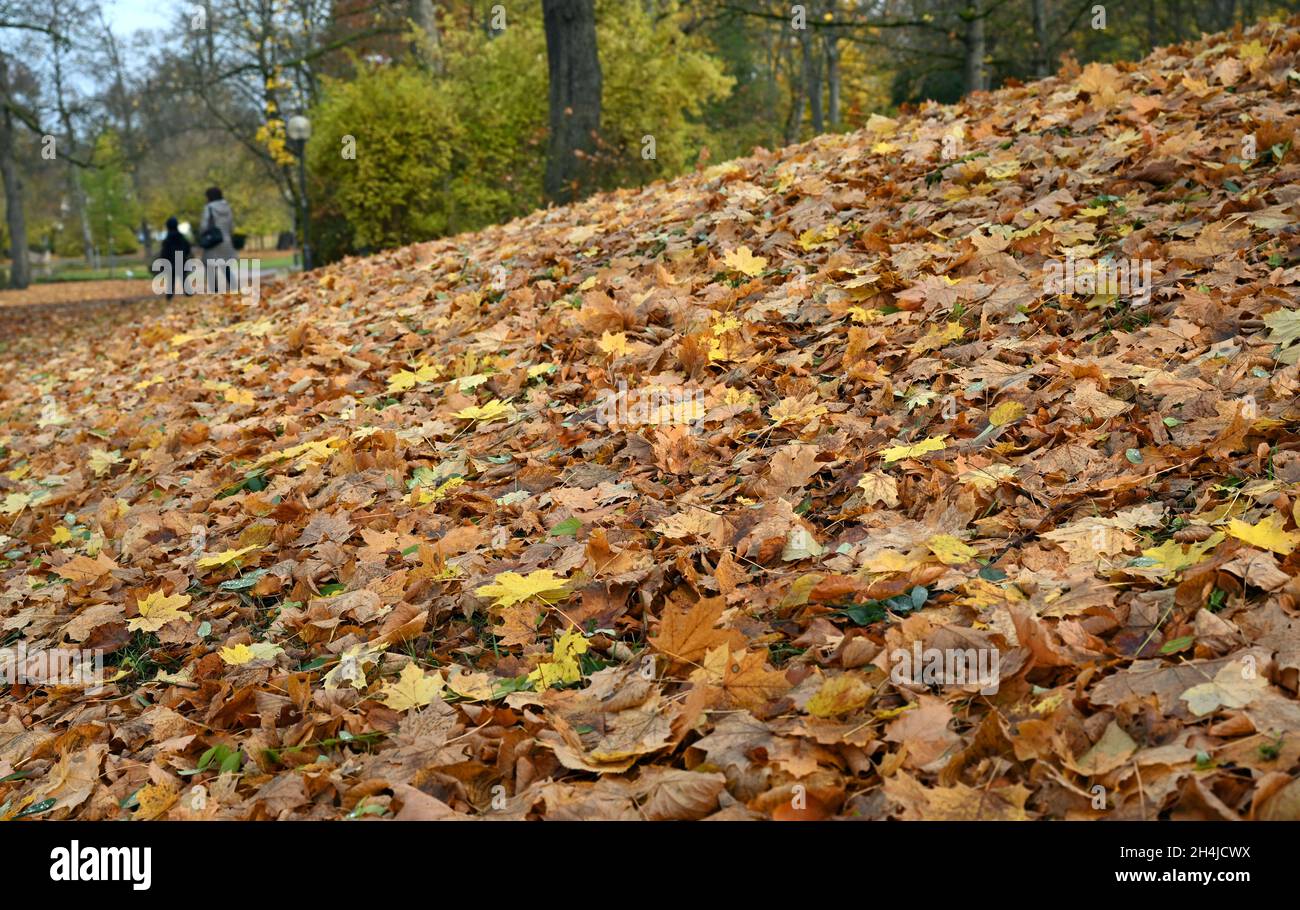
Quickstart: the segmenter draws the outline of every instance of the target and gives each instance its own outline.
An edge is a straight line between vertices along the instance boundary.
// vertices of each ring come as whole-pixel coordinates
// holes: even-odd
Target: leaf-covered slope
[[[260,818],[345,816],[1086,818],[1294,816],[1296,804],[1300,469],[1296,236],[1300,29],[1271,25],[1156,53],[1141,65],[1096,66],[713,168],[666,184],[608,195],[491,229],[320,270],[247,307],[210,300],[126,312],[105,330],[21,339],[3,371],[0,530],[5,536],[0,632],[11,646],[104,649],[103,690],[27,682],[0,693],[0,815]],[[1093,260],[1151,266],[1152,293],[1094,294],[1077,278]],[[994,662],[990,679],[900,671],[905,656],[968,654]]]

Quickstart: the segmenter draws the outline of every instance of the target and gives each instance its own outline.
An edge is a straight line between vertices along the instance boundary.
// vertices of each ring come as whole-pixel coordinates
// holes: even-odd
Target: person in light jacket
[[[237,272],[234,264],[238,254],[233,243],[234,225],[233,213],[220,188],[211,186],[206,192],[207,201],[199,225],[199,237],[202,244],[205,232],[215,227],[221,234],[220,242],[204,248],[205,273],[209,292],[214,291],[215,279],[215,269],[206,267],[207,263],[221,260],[225,266],[227,275],[226,290],[237,291],[235,283]]]

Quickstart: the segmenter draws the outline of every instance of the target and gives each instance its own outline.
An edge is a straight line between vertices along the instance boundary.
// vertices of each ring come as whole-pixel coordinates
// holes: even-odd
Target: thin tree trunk
[[[1034,63],[1034,72],[1037,77],[1042,78],[1051,75],[1049,39],[1047,25],[1047,19],[1046,0],[1032,0],[1032,17],[1035,40]]]
[[[599,63],[595,27],[594,0],[542,0],[547,50],[549,85],[549,120],[550,132],[544,186],[547,198],[560,204],[572,201],[592,189],[601,115],[602,74]]]
[[[803,75],[795,64],[793,46],[792,42],[786,42],[784,50],[789,77],[791,100],[785,127],[785,133],[784,140],[786,145],[794,144],[800,139],[805,92],[805,88]]]
[[[91,268],[99,268],[99,261],[95,246],[89,217],[88,202],[84,189],[81,183],[80,174],[69,165],[68,183],[73,205],[76,211],[81,231],[82,245],[87,264]]]
[[[832,29],[824,39],[826,63],[828,100],[828,116],[829,126],[832,131],[839,130],[841,123],[841,94],[840,53],[837,36]]]
[[[806,28],[800,35],[803,69],[803,77],[813,131],[816,136],[825,131],[822,103],[822,84],[820,76],[820,58],[817,52],[817,40]]]
[[[440,34],[433,0],[409,0],[408,6],[410,19],[423,35],[416,41],[414,49],[416,58],[423,67],[436,74],[442,74],[442,63]]]
[[[984,61],[986,50],[985,25],[984,19],[976,3],[970,3],[965,14],[966,26],[964,39],[965,51],[964,84],[966,94],[988,88],[985,80]]]

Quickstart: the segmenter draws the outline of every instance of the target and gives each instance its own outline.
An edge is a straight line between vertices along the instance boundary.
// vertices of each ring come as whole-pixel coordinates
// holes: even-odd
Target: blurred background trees
[[[0,0],[0,168],[10,283],[27,281],[26,257],[75,256],[94,266],[109,256],[147,256],[167,216],[196,225],[206,186],[221,185],[253,247],[293,229],[303,189],[286,122],[297,113],[310,117],[314,129],[306,147],[306,183],[317,262],[472,229],[599,190],[645,183],[824,132],[855,130],[871,115],[1044,75],[1093,60],[1137,59],[1152,47],[1300,10],[1300,0],[853,0],[403,0],[188,0],[167,6],[158,28],[128,33],[115,19],[122,4],[147,0]]]

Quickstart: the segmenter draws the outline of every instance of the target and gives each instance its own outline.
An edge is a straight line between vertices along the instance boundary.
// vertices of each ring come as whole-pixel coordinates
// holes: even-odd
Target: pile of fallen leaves
[[[0,817],[158,818],[521,817],[574,818],[1295,818],[1300,812],[1300,528],[1298,177],[1300,25],[1271,24],[1158,52],[1140,65],[1100,65],[911,114],[635,191],[617,192],[487,230],[322,269],[247,307],[234,297],[126,310],[104,331],[21,337],[0,372],[0,646],[103,650],[103,684],[14,683],[0,693]],[[1072,259],[1151,263],[1151,296],[1049,291],[1050,264]],[[996,654],[995,684],[895,676],[891,654]]]

